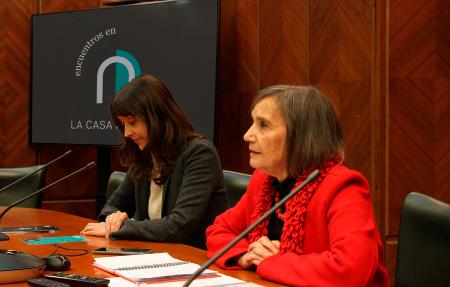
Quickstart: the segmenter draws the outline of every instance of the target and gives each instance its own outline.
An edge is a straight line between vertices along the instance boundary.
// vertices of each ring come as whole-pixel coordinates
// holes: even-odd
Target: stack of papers
[[[198,278],[193,281],[188,287],[210,287],[214,286],[227,287],[253,287],[262,286],[256,284],[245,282],[241,280],[228,276],[218,273],[216,277],[208,278]],[[155,286],[162,287],[182,287],[186,280],[182,280],[167,282],[139,282],[135,283],[124,279],[121,277],[117,277],[113,278],[108,278],[110,281],[108,287],[137,287],[135,286],[144,287],[151,287]]]

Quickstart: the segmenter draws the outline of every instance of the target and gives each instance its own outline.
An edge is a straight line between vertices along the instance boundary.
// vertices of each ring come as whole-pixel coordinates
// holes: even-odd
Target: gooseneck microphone
[[[306,185],[315,179],[320,173],[318,169],[316,169],[309,174],[305,181],[289,193],[258,219],[241,233],[233,240],[207,261],[195,271],[192,275],[183,285],[183,287],[189,286],[192,282],[196,278],[205,270],[209,267],[220,257],[237,243],[245,236],[264,220],[273,213],[292,197],[300,191]]]
[[[50,184],[40,189],[33,193],[32,193],[25,197],[11,204],[4,209],[0,214],[0,221],[2,220],[1,219],[5,214],[8,211],[12,208],[16,206],[26,200],[32,197],[37,195],[52,186],[60,182],[65,180],[70,177],[77,174],[89,169],[95,166],[95,162],[91,162],[79,169]]]
[[[47,167],[53,163],[57,161],[71,153],[71,150],[68,150],[63,154],[47,163],[47,164],[42,165],[41,167],[32,172],[21,177],[15,181],[0,189],[0,193],[1,193],[9,188],[14,185],[20,182],[34,174]]]

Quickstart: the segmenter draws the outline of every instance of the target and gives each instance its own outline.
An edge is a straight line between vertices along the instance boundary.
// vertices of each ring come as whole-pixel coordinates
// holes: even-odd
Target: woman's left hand
[[[253,265],[259,265],[261,261],[268,257],[279,253],[280,243],[278,240],[271,240],[266,236],[264,236],[249,245],[248,251],[244,255],[239,258],[238,263],[241,267],[247,268]]]
[[[108,215],[105,220],[106,228],[106,232],[105,237],[108,238],[111,232],[114,232],[119,230],[123,222],[128,219],[128,217],[127,213],[119,211],[117,211],[113,213]]]

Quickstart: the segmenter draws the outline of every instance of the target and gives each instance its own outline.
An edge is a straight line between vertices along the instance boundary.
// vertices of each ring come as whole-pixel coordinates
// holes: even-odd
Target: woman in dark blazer
[[[99,223],[89,223],[80,233],[84,235],[106,236],[108,238],[132,239],[167,242],[179,242],[202,248],[205,247],[205,230],[213,221],[215,217],[227,208],[227,202],[222,170],[215,146],[196,132],[165,85],[152,75],[145,75],[132,80],[113,98],[111,105],[112,118],[122,131],[125,139],[119,151],[120,160],[122,164],[129,167],[126,178],[108,200],[99,216]]]

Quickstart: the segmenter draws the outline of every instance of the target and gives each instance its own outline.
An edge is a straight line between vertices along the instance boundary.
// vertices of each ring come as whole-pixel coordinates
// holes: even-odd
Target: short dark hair
[[[266,98],[273,97],[280,108],[286,122],[286,148],[284,152],[287,162],[287,168],[289,176],[296,177],[310,169],[320,168],[327,160],[334,159],[343,160],[344,156],[344,148],[342,131],[335,112],[332,105],[326,96],[319,90],[311,86],[279,85],[275,85],[266,88],[260,91],[256,96],[252,106],[252,110],[257,103]]]
[[[170,171],[175,164],[176,160],[189,139],[200,136],[193,128],[190,122],[177,103],[175,99],[166,86],[158,79],[155,76],[147,74],[135,78],[126,85],[113,97],[110,107],[112,118],[123,134],[124,129],[118,118],[120,116],[135,116],[145,121],[148,131],[148,141],[143,151],[139,150],[138,146],[130,139],[125,139],[119,150],[119,158],[122,165],[130,167],[129,173],[133,181],[138,181],[145,177],[150,177],[155,163],[158,168],[160,175],[155,181],[159,184],[164,183]]]

